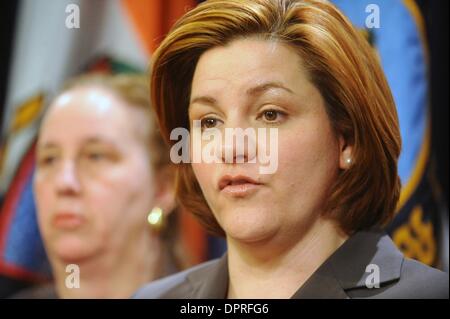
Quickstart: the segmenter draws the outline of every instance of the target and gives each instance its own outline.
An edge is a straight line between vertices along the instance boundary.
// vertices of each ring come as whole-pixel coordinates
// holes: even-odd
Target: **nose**
[[[79,194],[81,189],[76,166],[73,161],[64,161],[57,172],[56,181],[56,190],[59,195],[68,196],[73,196]]]
[[[254,127],[245,126],[240,123],[239,125],[227,126],[222,133],[223,134],[222,149],[220,153],[222,163],[254,163],[256,159],[257,149],[256,137],[257,135],[257,131]]]

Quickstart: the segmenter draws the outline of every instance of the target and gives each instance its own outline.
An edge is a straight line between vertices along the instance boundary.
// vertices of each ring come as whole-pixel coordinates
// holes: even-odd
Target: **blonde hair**
[[[393,98],[378,60],[369,44],[338,9],[327,1],[314,0],[208,0],[187,13],[179,20],[154,54],[151,81],[152,103],[158,117],[161,131],[167,142],[172,143],[169,139],[171,130],[176,127],[190,128],[187,114],[192,77],[199,58],[205,51],[217,46],[224,46],[237,38],[256,37],[269,40],[275,39],[295,49],[302,61],[310,80],[321,93],[326,103],[326,110],[334,130],[353,146],[353,169],[341,171],[331,190],[326,209],[328,216],[337,221],[343,231],[349,234],[355,231],[385,225],[393,216],[400,190],[400,180],[397,173],[397,162],[401,147],[398,119]],[[216,234],[224,235],[223,229],[219,226],[206,202],[190,165],[182,163],[177,169],[177,195],[181,203],[201,220],[207,229]]]

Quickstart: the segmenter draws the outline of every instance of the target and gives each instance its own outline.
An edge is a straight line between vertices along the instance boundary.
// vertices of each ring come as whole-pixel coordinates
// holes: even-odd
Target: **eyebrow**
[[[47,142],[43,144],[38,143],[37,145],[37,149],[54,149],[58,148],[58,145],[55,143],[49,142]]]
[[[251,88],[247,89],[246,95],[252,96],[256,96],[261,95],[267,91],[273,89],[280,89],[285,91],[291,94],[295,93],[290,89],[285,86],[280,82],[270,82],[265,82]],[[216,99],[210,96],[206,95],[207,96],[202,96],[194,97],[190,102],[190,104],[199,103],[214,106],[216,105],[217,101]]]
[[[213,106],[216,105],[217,101],[216,99],[210,96],[197,96],[199,97],[195,97],[191,100],[190,104],[198,103],[202,104],[209,105]]]
[[[105,144],[113,147],[117,147],[117,144],[113,141],[103,137],[96,136],[85,139],[82,143],[85,144]],[[58,149],[59,145],[57,143],[51,142],[46,142],[46,143],[38,145],[39,150],[40,149]]]
[[[267,91],[271,89],[281,89],[291,94],[294,94],[293,91],[285,86],[280,82],[266,82],[253,87],[248,89],[246,92],[247,95],[260,95]]]
[[[104,137],[94,136],[96,137],[91,137],[84,140],[84,143],[87,144],[96,144],[94,143],[103,144],[108,144],[115,145],[115,143],[109,139]]]

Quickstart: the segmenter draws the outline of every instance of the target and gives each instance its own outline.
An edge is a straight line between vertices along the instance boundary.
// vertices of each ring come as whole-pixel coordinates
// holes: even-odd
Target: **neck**
[[[228,259],[229,277],[228,298],[290,298],[331,254],[345,242],[348,237],[340,232],[332,221],[319,218],[313,222],[302,235],[290,234],[281,238],[276,236],[263,242],[253,243],[243,243],[227,237],[228,249]]]
[[[60,298],[129,298],[142,285],[159,277],[161,270],[161,259],[162,249],[160,241],[155,235],[148,235],[153,238],[148,238],[147,234],[142,239],[132,243],[128,243],[119,250],[112,249],[108,251],[80,261],[73,261],[69,263],[56,258],[51,258],[52,267],[56,285],[57,292]],[[66,266],[69,264],[76,264],[79,268],[79,288],[68,287],[66,281],[73,285],[74,271],[66,272]]]

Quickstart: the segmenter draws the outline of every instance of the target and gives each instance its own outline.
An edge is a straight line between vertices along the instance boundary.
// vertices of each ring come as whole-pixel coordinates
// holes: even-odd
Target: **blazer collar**
[[[394,244],[388,235],[382,233],[370,232],[359,232],[347,240],[343,249],[338,249],[334,255],[330,260],[337,279],[344,289],[348,289],[366,287],[366,278],[374,272],[368,266],[374,266],[379,269],[380,279],[380,285],[396,280],[400,278],[403,255]]]
[[[361,231],[354,234],[325,261],[293,296],[292,298],[349,298],[345,291],[357,288],[366,288],[366,281],[373,272],[373,266],[379,269],[380,281],[380,285],[400,279],[401,268],[403,261],[403,256],[389,237],[383,233],[366,231]]]
[[[361,231],[354,234],[325,261],[298,290],[291,298],[349,298],[345,291],[356,288],[366,287],[366,280],[373,270],[367,269],[368,265],[375,265],[380,271],[380,285],[399,279],[403,260],[403,256],[388,236],[380,232]],[[208,298],[219,299],[226,298],[228,286],[228,271],[227,256],[225,253],[217,262],[209,267],[190,273],[187,277],[193,288],[190,298]]]
[[[217,262],[209,267],[192,272],[186,276],[187,278],[193,288],[191,296],[188,298],[197,299],[224,299],[227,297],[228,283],[229,280],[228,275],[228,260],[226,252]]]

